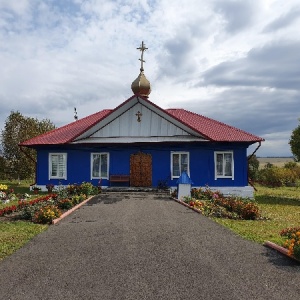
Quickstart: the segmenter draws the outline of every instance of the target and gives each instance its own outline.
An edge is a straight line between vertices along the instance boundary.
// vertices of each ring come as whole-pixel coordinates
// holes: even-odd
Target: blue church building
[[[140,73],[131,86],[133,95],[114,109],[105,109],[61,127],[23,142],[19,146],[35,148],[37,152],[36,185],[45,190],[48,183],[67,185],[86,181],[98,186],[100,180],[103,188],[110,186],[123,185],[138,187],[156,187],[160,181],[167,182],[169,187],[173,188],[177,186],[177,181],[184,170],[194,183],[192,187],[203,187],[208,186],[212,189],[216,189],[226,194],[234,194],[253,197],[253,188],[248,183],[247,147],[255,143],[261,143],[263,139],[247,132],[195,113],[182,109],[163,109],[149,100],[149,95],[151,91],[150,84],[144,74],[143,62],[143,54],[146,49],[142,42],[141,48],[141,64]]]

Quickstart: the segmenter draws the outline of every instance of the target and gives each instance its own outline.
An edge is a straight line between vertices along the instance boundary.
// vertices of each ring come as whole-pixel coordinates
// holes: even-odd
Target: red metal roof
[[[257,142],[265,140],[260,137],[254,135],[242,130],[226,124],[209,118],[183,109],[167,109],[166,111],[184,124],[188,126],[210,140],[214,141],[231,142]]]
[[[141,97],[146,101],[155,107],[159,109],[208,139],[208,140],[222,142],[247,142],[251,143],[256,142],[263,141],[263,139],[239,129],[189,111],[182,109],[168,109],[164,110],[147,99]],[[113,110],[103,110],[74,122],[48,132],[23,142],[19,145],[24,146],[49,145],[67,144],[72,142],[76,138],[85,132],[113,112],[114,112],[134,98],[134,95]]]
[[[78,136],[106,117],[112,110],[103,110],[88,116],[56,129],[50,131],[46,133],[25,141],[20,144],[22,146],[45,145],[65,144],[71,142]]]

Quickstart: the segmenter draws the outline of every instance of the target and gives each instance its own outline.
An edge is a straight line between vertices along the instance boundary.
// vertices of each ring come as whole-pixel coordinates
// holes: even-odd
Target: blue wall
[[[91,182],[95,185],[99,184],[97,179],[90,181],[90,152],[109,152],[110,157],[109,174],[130,174],[130,155],[141,151],[152,155],[152,185],[157,186],[159,180],[163,180],[167,179],[169,186],[176,186],[177,179],[171,180],[171,151],[188,151],[190,154],[190,176],[195,186],[244,186],[248,185],[247,170],[247,156],[246,152],[248,145],[242,144],[235,144],[205,143],[199,144],[198,143],[187,145],[154,145],[134,146],[130,145],[106,147],[72,148],[64,148],[60,147],[44,148],[37,149],[38,164],[37,169],[37,185],[44,185],[48,183],[59,184],[59,182],[64,185],[69,184],[80,183],[84,181]],[[234,159],[234,180],[230,179],[214,179],[214,151],[221,151],[227,150],[233,151]],[[49,180],[48,153],[67,153],[67,180]],[[110,185],[107,180],[102,180],[102,186]]]

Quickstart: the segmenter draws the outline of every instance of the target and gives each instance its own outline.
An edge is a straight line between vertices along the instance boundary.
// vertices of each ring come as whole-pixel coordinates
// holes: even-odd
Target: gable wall
[[[181,145],[157,145],[135,146],[131,145],[108,147],[100,147],[81,149],[70,149],[52,148],[51,150],[45,149],[38,150],[37,185],[44,185],[49,183],[48,174],[49,174],[48,165],[48,158],[49,152],[54,153],[60,152],[67,153],[67,180],[60,180],[63,185],[67,184],[80,183],[84,181],[90,181],[90,153],[95,152],[110,152],[110,166],[109,170],[110,174],[130,174],[130,155],[141,151],[152,155],[152,185],[156,187],[159,180],[168,179],[168,185],[176,187],[177,179],[171,180],[171,151],[186,151],[190,153],[190,176],[195,186],[203,186],[207,185],[212,186],[245,186],[248,184],[247,179],[247,159],[246,152],[247,146],[238,144],[234,145],[222,144],[213,145],[209,143],[202,143],[190,145],[189,144]],[[229,150],[234,150],[234,180],[230,179],[221,179],[215,180],[214,169],[214,150],[220,151]],[[105,186],[109,185],[107,180],[103,180],[101,185]],[[98,185],[98,180],[92,180],[93,185]],[[52,184],[58,184],[59,180],[52,180]]]
[[[139,103],[138,103],[132,107],[124,113],[114,120],[98,131],[91,135],[92,138],[107,137],[131,137],[170,136],[175,136],[190,135],[180,128],[163,118],[153,111]],[[137,122],[137,117],[136,115],[138,111],[142,114],[141,118],[141,122]]]

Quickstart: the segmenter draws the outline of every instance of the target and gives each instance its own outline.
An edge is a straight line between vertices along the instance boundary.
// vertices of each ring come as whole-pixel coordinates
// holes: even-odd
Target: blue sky
[[[0,104],[0,130],[12,110],[19,111],[24,115],[40,119],[49,118],[57,127],[73,121],[73,110],[76,106],[80,118],[106,108],[114,108],[131,96],[131,83],[139,73],[139,51],[135,49],[144,41],[148,49],[145,54],[145,73],[152,86],[151,101],[164,108],[183,108],[229,124],[265,138],[264,142],[256,155],[263,156],[291,156],[288,142],[292,131],[299,124],[300,110],[300,38],[299,34],[300,10],[297,0],[256,0],[210,0],[171,0],[150,1],[144,0],[118,0],[114,1],[98,0],[0,0]]]

